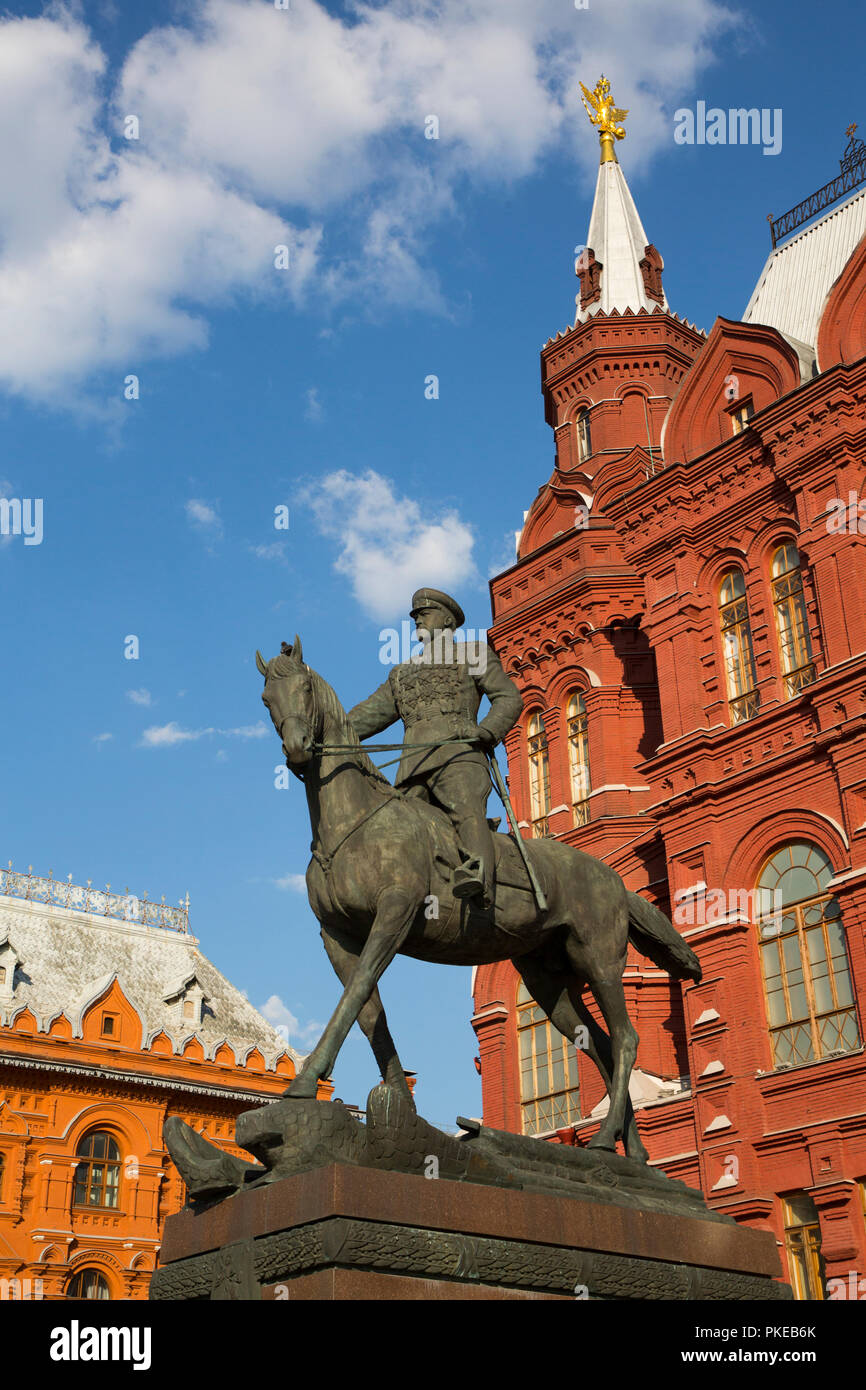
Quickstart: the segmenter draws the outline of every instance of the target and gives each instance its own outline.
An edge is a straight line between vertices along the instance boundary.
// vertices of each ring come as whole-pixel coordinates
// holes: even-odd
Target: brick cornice
[[[178,1091],[233,1100],[262,1101],[275,1098],[272,1090],[266,1092],[235,1088],[200,1085],[173,1077],[149,1075],[104,1067],[65,1063],[55,1060],[24,1058],[14,1054],[0,1053],[0,1066],[53,1073],[123,1083],[128,1086]]]

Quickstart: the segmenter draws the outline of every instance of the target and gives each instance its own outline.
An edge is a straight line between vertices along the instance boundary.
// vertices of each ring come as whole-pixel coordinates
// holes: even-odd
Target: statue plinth
[[[283,1136],[282,1162],[242,1174],[234,1194],[168,1217],[150,1298],[161,1300],[248,1299],[331,1300],[366,1299],[571,1299],[778,1300],[792,1297],[790,1287],[777,1281],[781,1271],[774,1236],[743,1227],[705,1205],[700,1194],[635,1161],[595,1149],[570,1149],[474,1126],[459,1139],[435,1130],[419,1117],[407,1125],[406,1106],[381,1087],[370,1097],[370,1126],[362,1126],[336,1102],[299,1102],[296,1127],[289,1100],[250,1114],[238,1127],[249,1132],[250,1145],[273,1153],[278,1134]]]

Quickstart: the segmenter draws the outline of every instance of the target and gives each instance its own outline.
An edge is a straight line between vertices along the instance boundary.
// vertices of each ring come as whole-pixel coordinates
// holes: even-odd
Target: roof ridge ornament
[[[617,162],[614,141],[625,138],[626,132],[621,123],[628,115],[628,110],[616,107],[612,99],[610,83],[602,74],[592,92],[581,82],[582,101],[592,124],[598,128],[601,148],[600,155],[600,163]]]
[[[781,239],[798,227],[811,220],[814,216],[866,182],[866,142],[856,136],[857,123],[853,122],[845,129],[848,143],[839,162],[840,174],[778,218],[768,213],[767,218],[770,228],[772,246],[775,251]]]

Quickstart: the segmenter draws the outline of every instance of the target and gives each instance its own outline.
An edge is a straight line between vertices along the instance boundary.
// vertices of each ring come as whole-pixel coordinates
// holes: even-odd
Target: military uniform
[[[394,667],[378,690],[351,710],[348,717],[361,740],[380,733],[400,718],[406,734],[395,784],[410,794],[423,794],[447,811],[456,829],[462,851],[480,863],[473,872],[455,872],[455,892],[463,896],[482,888],[485,903],[493,902],[494,846],[485,811],[491,784],[486,755],[478,745],[479,736],[492,748],[514,726],[522,710],[522,696],[487,643],[456,643],[447,631],[436,635],[422,654]],[[434,605],[450,612],[460,627],[465,619],[457,602],[437,590],[421,590],[414,595],[412,614]],[[490,700],[490,709],[479,725],[476,718],[483,694]]]

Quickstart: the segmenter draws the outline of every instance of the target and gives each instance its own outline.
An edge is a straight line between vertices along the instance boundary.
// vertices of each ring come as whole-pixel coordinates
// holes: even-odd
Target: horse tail
[[[698,958],[676,930],[670,920],[652,904],[634,892],[627,891],[629,922],[628,936],[632,944],[655,964],[676,979],[691,979],[697,982],[701,979],[702,971]]]

